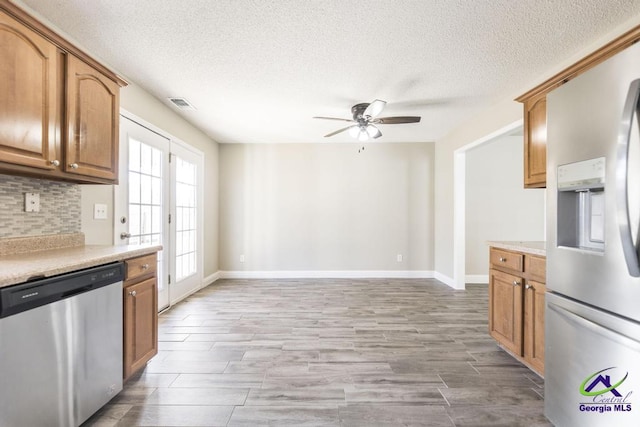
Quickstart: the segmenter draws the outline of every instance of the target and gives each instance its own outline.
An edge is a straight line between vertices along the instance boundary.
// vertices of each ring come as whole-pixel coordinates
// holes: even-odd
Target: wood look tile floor
[[[221,280],[186,299],[160,316],[159,353],[140,374],[131,379],[120,394],[85,424],[89,426],[512,426],[551,426],[543,414],[543,380],[499,348],[487,332],[487,285],[468,285],[467,291],[456,291],[432,279],[347,279],[257,280]]]

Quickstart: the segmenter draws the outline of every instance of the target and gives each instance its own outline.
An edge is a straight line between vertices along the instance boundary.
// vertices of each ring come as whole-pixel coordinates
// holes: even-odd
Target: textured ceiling
[[[347,132],[325,140],[322,136],[346,124],[312,119],[316,115],[350,118],[350,106],[378,98],[389,102],[382,115],[422,115],[420,124],[382,125],[380,142],[420,142],[437,140],[473,114],[501,97],[518,95],[523,88],[600,37],[640,13],[640,0],[266,0],[21,0],[123,76],[165,101],[170,96],[186,97],[197,109],[179,113],[218,142],[293,142],[352,141]]]

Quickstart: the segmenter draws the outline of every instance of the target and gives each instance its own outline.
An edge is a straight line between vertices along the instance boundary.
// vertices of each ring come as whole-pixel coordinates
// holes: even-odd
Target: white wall
[[[488,240],[529,241],[545,241],[544,230],[545,207],[544,200],[545,189],[523,189],[523,145],[521,136],[503,136],[466,151],[465,196],[466,221],[465,266],[465,274],[488,276]]]
[[[496,100],[495,104],[487,108],[456,128],[445,137],[437,141],[435,151],[436,156],[435,171],[435,239],[437,243],[435,249],[435,263],[436,277],[445,282],[452,285],[456,283],[454,275],[454,196],[454,152],[461,147],[483,138],[522,119],[522,105],[513,99],[541,83],[627,31],[640,24],[640,15],[632,18],[595,42],[587,45],[573,56],[540,76],[539,80],[530,82],[523,82],[521,92],[510,94],[505,94],[504,98]]]
[[[389,144],[371,143],[359,154],[357,144],[222,144],[220,148],[220,269],[228,271],[377,271],[399,270],[424,271],[433,269],[433,170],[434,144]],[[403,254],[403,262],[397,262],[397,254]],[[240,255],[245,255],[245,263],[240,262]]]
[[[204,153],[204,228],[203,232],[204,252],[204,278],[218,272],[218,144],[178,115],[170,108],[132,82],[129,86],[121,89],[121,108],[139,117],[145,121],[198,149]],[[113,186],[82,185],[82,230],[85,234],[87,244],[112,244],[113,234]],[[103,203],[108,205],[108,212],[109,218],[105,220],[94,220],[92,216],[94,203]]]

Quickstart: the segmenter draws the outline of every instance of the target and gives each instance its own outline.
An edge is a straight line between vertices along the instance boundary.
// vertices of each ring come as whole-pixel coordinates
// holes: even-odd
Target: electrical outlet
[[[241,256],[240,254],[240,263],[244,263],[245,261],[245,257],[243,253]]]
[[[39,193],[24,193],[25,195],[25,212],[39,212],[40,210],[40,198]]]
[[[100,204],[96,203],[95,205],[94,203],[94,211],[93,218],[96,219],[107,219],[107,205],[105,204]]]
[[[402,262],[403,260],[403,255],[401,254],[397,254],[397,262]]]

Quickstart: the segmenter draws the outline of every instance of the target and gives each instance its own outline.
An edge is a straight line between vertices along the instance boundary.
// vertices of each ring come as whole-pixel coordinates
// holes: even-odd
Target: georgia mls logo
[[[630,400],[633,391],[626,391],[623,385],[627,379],[629,374],[615,367],[610,367],[594,373],[585,379],[580,385],[579,390],[582,396],[590,400],[579,404],[579,410],[582,412],[595,412],[599,413],[610,412],[629,412],[633,409]]]

